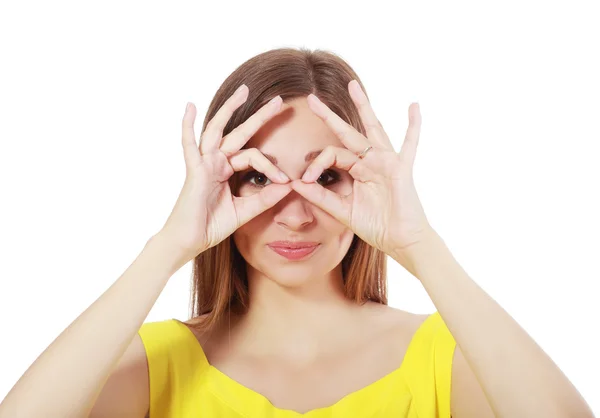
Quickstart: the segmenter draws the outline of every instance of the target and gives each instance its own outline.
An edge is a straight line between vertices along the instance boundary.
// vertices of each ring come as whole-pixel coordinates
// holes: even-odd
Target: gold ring
[[[368,146],[368,147],[364,149],[361,153],[357,154],[359,159],[363,159],[366,154],[369,150],[373,148],[372,146]]]

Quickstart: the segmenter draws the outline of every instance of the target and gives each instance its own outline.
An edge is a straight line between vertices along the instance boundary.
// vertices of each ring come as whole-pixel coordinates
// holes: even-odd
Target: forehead
[[[329,145],[343,146],[332,130],[308,107],[307,97],[300,97],[283,103],[280,113],[265,123],[248,142],[244,148],[257,148],[262,152],[276,157],[279,163],[283,161],[300,160],[304,161],[305,154],[314,151],[318,151]]]

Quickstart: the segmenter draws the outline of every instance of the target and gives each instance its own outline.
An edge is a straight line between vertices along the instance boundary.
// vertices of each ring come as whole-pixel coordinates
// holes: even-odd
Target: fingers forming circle
[[[282,183],[289,182],[289,178],[282,172],[256,148],[250,148],[239,151],[235,154],[229,157],[229,161],[235,172],[236,171],[241,171],[252,167],[259,172],[266,175],[270,180]]]
[[[366,182],[372,178],[372,172],[364,163],[359,163],[360,159],[355,153],[345,148],[337,147],[330,145],[323,150],[307,168],[302,178],[303,183],[314,182],[321,174],[325,170],[330,167],[336,167],[348,171],[351,176],[356,180]]]

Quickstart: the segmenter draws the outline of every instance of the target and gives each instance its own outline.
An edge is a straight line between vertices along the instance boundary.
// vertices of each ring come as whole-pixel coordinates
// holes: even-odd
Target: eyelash
[[[245,175],[242,182],[249,182],[252,187],[259,188],[265,187],[267,185],[258,185],[250,181],[252,179],[258,176],[264,177],[270,181],[266,176],[266,175],[255,170],[252,170]],[[325,186],[329,186],[339,181],[340,177],[339,173],[333,170],[325,170],[319,178],[325,174],[332,178]]]

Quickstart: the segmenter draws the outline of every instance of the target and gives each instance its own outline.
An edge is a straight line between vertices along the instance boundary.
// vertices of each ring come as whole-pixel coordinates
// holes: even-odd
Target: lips
[[[316,246],[320,243],[317,242],[299,241],[275,241],[268,244],[271,247],[284,248],[293,249],[304,248],[308,248]]]
[[[310,242],[300,242],[280,241],[276,241],[278,242],[273,242],[268,245],[273,251],[289,260],[298,260],[303,259],[307,257],[315,251],[318,247],[320,243]]]

